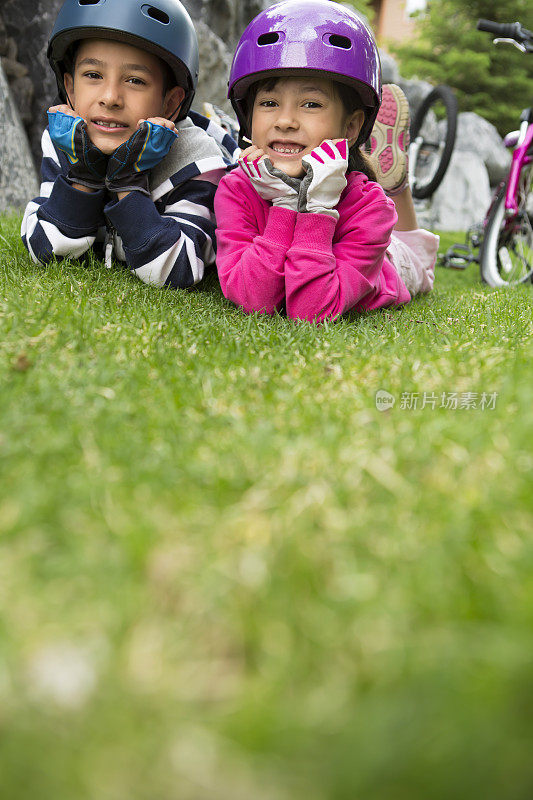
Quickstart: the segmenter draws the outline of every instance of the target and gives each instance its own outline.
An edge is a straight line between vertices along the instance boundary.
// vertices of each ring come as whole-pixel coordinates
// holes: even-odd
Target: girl
[[[241,137],[247,137],[252,146],[242,152],[238,167],[222,179],[215,197],[219,279],[225,296],[249,312],[273,313],[285,307],[289,317],[314,321],[333,319],[350,309],[367,310],[409,302],[413,293],[431,291],[439,237],[418,228],[406,175],[408,105],[399,87],[385,87],[383,111],[373,131],[381,102],[381,80],[379,56],[373,36],[353,11],[328,0],[285,0],[257,15],[242,35],[231,68],[228,94],[241,125]],[[389,200],[360,149],[371,133],[377,174],[393,197]]]

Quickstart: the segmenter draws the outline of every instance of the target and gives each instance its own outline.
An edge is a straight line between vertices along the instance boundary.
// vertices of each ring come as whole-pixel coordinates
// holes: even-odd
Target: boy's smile
[[[157,117],[164,117],[175,110],[183,95],[176,100],[176,93],[184,92],[178,86],[164,93],[164,73],[162,64],[155,55],[131,45],[104,39],[86,39],[81,42],[76,55],[74,74],[65,73],[65,87],[75,112],[86,121],[91,141],[104,153],[109,154],[130,138],[139,125],[139,121]]]
[[[313,75],[309,77],[280,78],[272,89],[260,88],[255,98],[252,117],[252,143],[267,155],[274,165],[292,177],[300,177],[303,173],[301,159],[326,139],[351,138],[354,133],[352,117],[348,118],[341,99],[330,80]],[[355,112],[357,134],[363,118],[363,112]]]
[[[93,124],[97,127],[108,132],[114,130],[127,127],[127,125],[116,120],[107,119],[101,118],[102,119],[94,120]]]

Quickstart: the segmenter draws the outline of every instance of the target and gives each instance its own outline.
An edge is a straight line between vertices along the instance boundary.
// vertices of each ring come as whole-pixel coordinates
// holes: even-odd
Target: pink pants
[[[427,293],[431,291],[434,281],[434,271],[439,244],[439,237],[424,229],[418,229],[407,231],[394,230],[391,239],[391,243],[387,251],[390,259],[412,296],[421,293]]]

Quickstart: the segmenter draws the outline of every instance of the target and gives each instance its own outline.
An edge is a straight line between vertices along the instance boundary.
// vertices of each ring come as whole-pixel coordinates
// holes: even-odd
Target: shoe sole
[[[407,174],[407,152],[409,145],[409,106],[404,94],[400,88],[394,85],[385,85],[383,89],[382,103],[371,136],[371,153],[376,165],[378,181],[386,191],[393,191],[405,185]]]

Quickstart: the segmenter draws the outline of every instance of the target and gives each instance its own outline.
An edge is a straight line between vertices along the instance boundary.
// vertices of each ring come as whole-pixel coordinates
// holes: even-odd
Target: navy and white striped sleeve
[[[103,215],[104,191],[88,193],[75,189],[65,180],[68,170],[68,166],[65,155],[56,150],[46,128],[41,141],[43,155],[41,169],[41,183],[39,196],[28,203],[24,215],[21,227],[21,237],[34,263],[47,263],[53,258],[80,257],[93,245],[99,227],[106,223]]]
[[[205,268],[215,262],[214,244],[215,236],[214,198],[217,181],[212,180],[212,174],[195,176],[174,188],[156,203],[149,197],[139,192],[132,192],[119,202],[109,204],[104,208],[108,219],[121,237],[128,265],[143,282],[163,287],[187,288],[199,282],[203,277]]]
[[[189,116],[194,125],[202,129],[212,137],[218,144],[224,156],[229,163],[235,163],[240,153],[240,150],[236,142],[228,132],[223,127],[212,120],[190,109]]]

